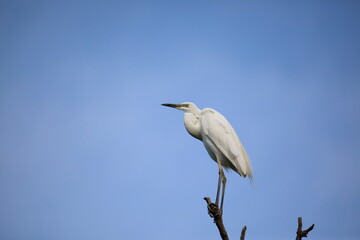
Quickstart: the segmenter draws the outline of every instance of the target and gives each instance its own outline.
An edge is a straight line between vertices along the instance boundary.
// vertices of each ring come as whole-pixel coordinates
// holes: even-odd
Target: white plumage
[[[217,195],[216,200],[216,204],[218,204],[221,181],[223,183],[222,194],[221,209],[222,209],[226,180],[222,167],[233,170],[243,177],[248,177],[252,181],[252,170],[249,158],[235,131],[225,117],[215,110],[210,108],[206,108],[201,110],[194,104],[190,102],[186,102],[181,104],[162,104],[162,105],[175,108],[184,111],[184,121],[185,127],[189,134],[202,141],[211,158],[218,163],[219,171],[219,178]]]
[[[250,162],[246,152],[239,139],[236,133],[230,124],[225,118],[225,117],[215,110],[209,108],[205,108],[201,113],[200,119],[202,128],[202,140],[204,145],[212,159],[216,162],[218,157],[220,161],[222,166],[226,168],[230,168],[241,176],[244,177],[248,176],[251,180],[252,176]]]

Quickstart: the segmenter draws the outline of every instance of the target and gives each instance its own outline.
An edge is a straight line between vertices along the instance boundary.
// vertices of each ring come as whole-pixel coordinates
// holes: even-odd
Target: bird
[[[230,169],[239,174],[243,178],[248,177],[252,183],[253,177],[251,164],[248,156],[238,136],[233,128],[225,117],[214,109],[208,108],[201,110],[192,102],[185,102],[180,104],[165,103],[160,105],[173,108],[184,111],[184,124],[187,131],[191,136],[203,142],[205,148],[212,159],[217,163],[219,176],[215,204],[219,206],[220,189],[222,189],[221,194],[221,201],[220,210],[222,215],[226,183],[226,178],[223,169],[230,170]]]

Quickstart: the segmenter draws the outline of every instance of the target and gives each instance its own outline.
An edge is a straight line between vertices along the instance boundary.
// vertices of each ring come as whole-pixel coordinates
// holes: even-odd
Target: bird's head
[[[167,103],[161,105],[163,106],[170,107],[186,112],[191,113],[196,113],[200,111],[197,106],[193,103],[189,102],[183,102],[185,103],[177,104],[171,104]]]

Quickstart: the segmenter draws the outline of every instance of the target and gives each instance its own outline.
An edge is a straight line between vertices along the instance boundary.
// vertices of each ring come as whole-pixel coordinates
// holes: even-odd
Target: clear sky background
[[[218,231],[208,215],[203,197],[208,196],[214,200],[217,186],[217,166],[207,154],[201,142],[191,137],[184,128],[182,112],[162,107],[161,103],[195,102],[200,108],[211,107],[222,113],[235,128],[251,159],[255,178],[254,186],[234,173],[229,172],[223,218],[231,239],[238,239],[243,226],[248,225],[247,239],[295,239],[298,215],[303,217],[304,227],[316,224],[308,239],[358,239],[360,206],[360,1],[258,1],[251,0],[223,1],[1,1],[0,7],[0,239],[12,240],[145,239],[219,239]]]

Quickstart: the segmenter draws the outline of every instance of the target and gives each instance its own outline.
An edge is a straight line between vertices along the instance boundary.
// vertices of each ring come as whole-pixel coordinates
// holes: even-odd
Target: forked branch
[[[301,240],[303,236],[304,237],[307,237],[307,234],[314,228],[314,224],[311,225],[308,229],[304,230],[302,230],[302,217],[298,217],[298,222],[297,235],[296,240]]]

